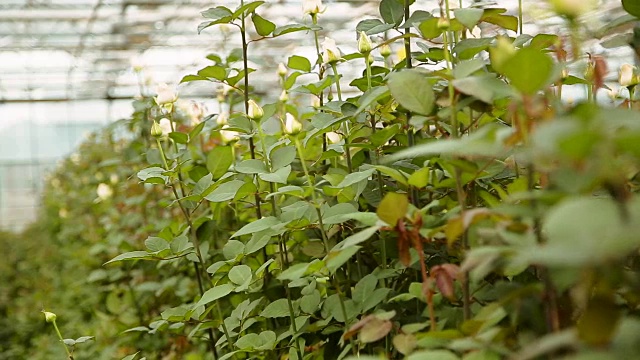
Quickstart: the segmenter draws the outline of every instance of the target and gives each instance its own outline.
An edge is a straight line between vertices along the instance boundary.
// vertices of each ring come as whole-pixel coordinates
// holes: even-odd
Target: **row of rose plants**
[[[618,75],[619,92],[608,82],[607,58],[584,50],[583,16],[594,8],[596,1],[548,1],[548,9],[565,20],[561,34],[523,34],[522,2],[516,17],[491,6],[466,7],[443,0],[432,11],[412,10],[412,1],[381,0],[378,17],[360,21],[354,34],[356,52],[344,54],[323,28],[323,14],[332,10],[317,0],[304,2],[305,23],[278,25],[260,15],[265,1],[241,2],[235,10],[220,5],[204,11],[199,31],[213,31],[220,25],[239,32],[238,51],[209,55],[212,64],[182,79],[181,83],[204,81],[220,84],[219,111],[211,114],[195,103],[186,116],[175,89],[161,85],[154,96],[135,100],[135,115],[123,124],[130,134],[119,139],[108,133],[109,158],[99,151],[76,159],[73,172],[63,167],[50,180],[47,209],[59,217],[58,239],[82,238],[91,253],[89,284],[100,289],[104,301],[98,305],[101,326],[87,349],[130,359],[158,357],[232,359],[487,359],[514,358],[618,359],[638,351],[638,261],[640,202],[637,193],[640,167],[640,124],[633,93],[639,79],[633,66],[624,64]],[[313,58],[291,55],[278,66],[279,89],[261,97],[251,84],[249,61],[255,43],[302,32],[311,37],[317,50]],[[562,102],[562,88],[581,86],[588,96],[578,102]],[[634,22],[640,11],[631,1],[620,2],[626,12],[615,24]],[[85,207],[59,201],[64,190],[83,199]],[[347,83],[341,71],[348,62],[362,71]],[[613,104],[598,104],[597,94],[611,90]],[[74,190],[75,176],[96,175]]]

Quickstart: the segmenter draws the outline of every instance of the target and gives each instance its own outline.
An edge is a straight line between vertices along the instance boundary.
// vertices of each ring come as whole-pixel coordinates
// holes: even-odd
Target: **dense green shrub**
[[[241,33],[240,50],[208,56],[212,64],[181,82],[208,81],[225,85],[218,98],[222,112],[208,116],[197,108],[184,112],[171,88],[159,87],[157,97],[135,100],[133,117],[90,139],[49,178],[39,236],[43,236],[42,258],[28,274],[36,274],[44,263],[59,267],[59,272],[47,274],[42,305],[67,320],[62,332],[68,337],[95,336],[95,341],[78,345],[77,358],[168,358],[335,359],[339,358],[476,359],[516,358],[621,359],[640,351],[638,248],[640,244],[640,199],[637,194],[640,165],[640,123],[633,94],[639,78],[632,66],[623,68],[618,82],[632,95],[613,106],[599,106],[595,95],[605,91],[606,58],[582,53],[582,7],[567,8],[562,0],[550,2],[566,21],[568,34],[522,34],[522,19],[495,8],[477,7],[448,11],[448,0],[432,13],[411,10],[410,2],[380,1],[380,18],[359,22],[357,52],[342,55],[330,38],[321,43],[322,3],[306,2],[308,24],[277,25],[260,16],[262,1],[206,10],[200,32],[222,23]],[[306,30],[317,46],[317,59],[292,55],[278,69],[280,89],[260,100],[252,92],[247,57],[253,43]],[[588,94],[584,101],[568,105],[560,100],[563,86],[583,86]],[[9,336],[19,339],[12,352],[40,349],[21,329],[9,326]],[[343,62],[361,64],[362,72],[345,87],[338,80]],[[493,24],[500,36],[474,37],[470,31],[480,24]],[[28,331],[41,337],[49,329],[33,322]],[[32,321],[35,311],[7,303]],[[375,45],[370,38],[384,35],[389,39]],[[27,244],[15,254],[31,254]],[[402,54],[392,58],[388,44]],[[624,2],[632,16],[638,10]],[[616,23],[635,20],[627,15]],[[21,264],[20,255],[8,263]]]

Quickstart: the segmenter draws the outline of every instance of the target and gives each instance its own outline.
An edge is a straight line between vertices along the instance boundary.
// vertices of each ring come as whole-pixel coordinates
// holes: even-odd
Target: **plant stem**
[[[297,137],[293,138],[303,170],[307,179],[308,186],[311,193],[314,209],[315,207],[318,217],[319,225],[324,247],[325,253],[329,254],[329,247],[328,238],[325,232],[325,230],[320,209],[320,204],[315,193],[314,182],[313,178],[311,177],[306,165],[306,161],[304,157],[302,145]]]
[[[172,182],[169,186],[170,187],[177,202],[187,222],[190,236],[193,242],[197,258],[200,263],[204,264],[204,259],[201,253],[200,246],[189,212],[184,206],[178,193]],[[198,262],[194,261],[193,263],[200,294],[201,296],[205,293],[201,271]],[[208,332],[210,339],[209,345],[214,359],[218,359],[218,356],[215,344],[216,342],[213,329],[209,328]],[[165,153],[159,138],[156,138],[156,142],[159,149],[165,170],[170,170],[167,162]],[[224,319],[220,314],[220,320],[222,321],[224,330]]]
[[[72,354],[69,350],[67,345],[65,344],[64,339],[61,334],[55,320],[52,322],[55,330],[61,342],[62,343],[66,353],[67,353],[69,359],[72,360],[74,359]]]
[[[347,164],[348,172],[351,173],[353,172],[351,155],[350,151],[349,142],[350,129],[349,124],[349,119],[344,122],[344,129],[345,134],[344,135],[345,143],[344,147],[345,151],[345,155]],[[336,85],[336,89],[339,101],[342,102],[342,96],[340,84],[340,76],[337,70],[336,62],[331,62],[330,65],[332,67],[334,78]]]
[[[404,37],[405,58],[406,68],[411,70],[412,66],[411,45],[409,36]],[[410,16],[410,0],[404,0],[404,18],[409,20]],[[407,22],[407,27],[405,27],[405,35],[410,34],[410,26]]]
[[[523,33],[523,7],[522,0],[518,0],[518,22],[519,28],[518,26],[519,34],[520,35],[524,34]]]

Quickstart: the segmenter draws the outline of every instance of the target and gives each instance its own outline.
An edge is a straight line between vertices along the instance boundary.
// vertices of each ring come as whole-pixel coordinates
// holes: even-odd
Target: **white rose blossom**
[[[162,136],[165,136],[172,132],[171,120],[170,122],[170,120],[166,118],[162,118],[159,122],[159,125],[162,130]]]
[[[322,49],[323,53],[322,55],[324,63],[331,63],[339,61],[341,58],[341,53],[336,44],[335,40],[331,39],[326,36],[322,44]]]
[[[166,83],[162,83],[157,86],[156,91],[157,97],[156,95],[155,100],[158,105],[162,105],[174,103],[177,99],[177,94],[175,90]]]
[[[326,9],[323,5],[321,0],[303,0],[303,10],[304,14],[308,14],[312,16],[316,16],[319,13],[323,13]]]

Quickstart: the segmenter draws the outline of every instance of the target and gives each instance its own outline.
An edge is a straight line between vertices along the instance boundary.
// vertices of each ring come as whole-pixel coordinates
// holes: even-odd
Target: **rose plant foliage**
[[[581,17],[597,2],[548,1],[548,9],[556,11],[567,24],[562,34],[523,34],[521,17],[491,6],[460,7],[441,0],[431,11],[413,10],[411,1],[381,0],[378,17],[361,21],[353,33],[353,44],[337,44],[322,27],[322,16],[332,5],[305,0],[303,24],[276,24],[261,16],[264,1],[241,3],[235,8],[216,6],[204,11],[199,31],[215,31],[219,25],[240,33],[238,50],[208,56],[212,64],[184,77],[180,83],[204,81],[220,84],[220,113],[205,114],[200,107],[186,109],[175,90],[162,85],[155,96],[135,99],[133,116],[104,131],[104,140],[88,142],[79,159],[66,161],[48,183],[44,218],[58,243],[91,255],[76,266],[90,274],[84,285],[96,301],[90,329],[66,328],[65,333],[96,336],[80,354],[91,358],[280,359],[618,359],[640,352],[640,282],[638,249],[640,245],[640,124],[634,90],[639,81],[636,68],[607,69],[607,58],[583,50],[586,26]],[[258,95],[251,84],[252,45],[296,32],[306,33],[316,46],[316,57],[294,55],[282,59],[272,93]],[[616,27],[635,20],[639,9],[622,0],[626,15],[596,34],[632,37],[617,33]],[[562,89],[580,86],[588,96],[576,103],[561,101]],[[362,70],[353,79],[341,77],[346,62]],[[611,78],[619,79],[620,92],[612,89]],[[56,309],[60,324],[66,314]],[[613,100],[601,98],[609,90]]]

